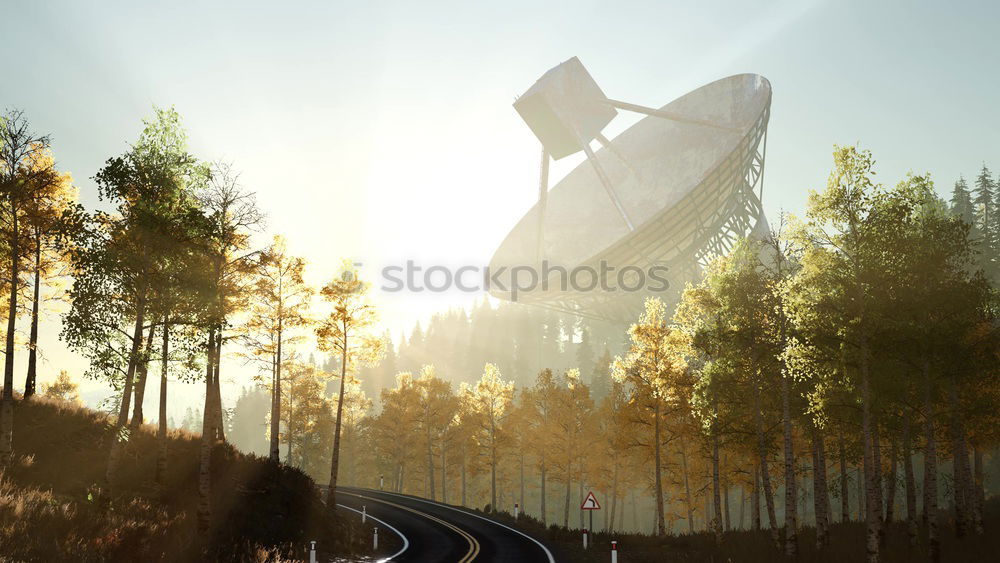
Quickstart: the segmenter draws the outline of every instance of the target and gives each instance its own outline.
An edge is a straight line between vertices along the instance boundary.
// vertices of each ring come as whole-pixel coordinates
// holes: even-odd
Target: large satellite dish
[[[513,105],[543,145],[539,199],[502,242],[490,263],[491,272],[503,272],[489,290],[493,296],[613,321],[631,320],[648,292],[578,288],[588,285],[586,267],[598,272],[602,263],[621,269],[629,265],[647,272],[652,267],[667,271],[671,288],[660,293],[668,301],[675,299],[686,281],[695,279],[702,266],[714,256],[727,251],[738,239],[767,232],[760,197],[771,96],[770,82],[758,74],[743,74],[727,77],[701,87],[658,109],[608,99],[575,56],[547,72]],[[587,159],[548,190],[548,162],[583,150]],[[600,133],[619,110],[643,113],[647,116],[610,141]],[[511,268],[528,266],[541,275],[547,263],[551,274],[528,290],[512,291]],[[562,283],[563,274],[556,267],[579,273],[577,288]],[[639,274],[631,267],[626,284],[633,288]],[[601,145],[596,152],[590,146],[595,140]]]

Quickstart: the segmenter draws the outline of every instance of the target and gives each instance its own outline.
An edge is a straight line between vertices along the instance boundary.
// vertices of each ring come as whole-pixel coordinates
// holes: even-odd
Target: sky
[[[123,153],[137,137],[153,105],[174,106],[184,118],[194,154],[205,160],[231,162],[269,217],[261,243],[277,232],[287,237],[290,252],[309,259],[308,279],[318,285],[335,273],[342,257],[360,262],[372,271],[408,260],[450,266],[486,264],[499,243],[537,197],[539,143],[510,105],[548,68],[577,55],[609,97],[657,107],[707,82],[736,73],[753,72],[766,76],[773,86],[763,203],[771,221],[782,211],[802,213],[809,190],[824,186],[834,144],[858,144],[873,151],[882,183],[895,184],[909,171],[930,172],[945,195],[960,174],[973,178],[984,162],[1000,170],[1000,71],[1000,5],[993,2],[728,1],[712,2],[248,2],[36,2],[0,0],[0,107],[22,108],[38,132],[50,133],[59,166],[73,174],[86,206],[98,205],[93,176],[107,158]],[[469,304],[482,294],[376,293],[384,325],[396,335],[441,309]],[[61,368],[79,377],[87,364],[58,343],[58,314],[43,324],[41,382],[52,380]],[[229,357],[223,382],[232,390],[250,383],[248,371]],[[200,401],[197,387],[180,385],[172,417]],[[580,161],[570,156],[553,165],[551,185]],[[110,391],[89,381],[82,388],[93,405]],[[622,114],[604,133],[613,136],[638,119]]]

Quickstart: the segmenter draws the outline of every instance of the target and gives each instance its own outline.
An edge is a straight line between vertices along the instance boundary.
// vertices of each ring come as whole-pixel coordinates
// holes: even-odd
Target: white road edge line
[[[413,500],[440,507],[445,508],[477,518],[491,523],[516,533],[530,540],[540,547],[547,555],[549,563],[556,563],[553,554],[540,542],[536,539],[518,530],[496,521],[479,515],[474,513],[459,509],[449,505],[429,501],[425,499],[388,492],[382,491],[372,491],[374,492],[398,497]]]
[[[380,523],[391,530],[401,538],[403,542],[403,546],[400,550],[389,557],[377,560],[377,563],[381,563],[390,561],[405,552],[409,547],[409,542],[405,535],[391,525],[380,519],[368,514],[366,517]],[[338,503],[337,506],[350,510],[362,515],[362,511]]]

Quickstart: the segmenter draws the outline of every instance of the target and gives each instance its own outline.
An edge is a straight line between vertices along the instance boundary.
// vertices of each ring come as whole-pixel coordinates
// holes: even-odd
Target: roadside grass
[[[543,526],[539,519],[521,514],[516,522],[512,514],[503,512],[487,516],[520,530],[542,541],[554,551],[558,560],[586,563],[610,561],[611,540],[618,541],[618,563],[695,563],[760,563],[789,560],[773,545],[769,531],[731,531],[724,533],[722,545],[717,545],[713,534],[705,532],[657,537],[646,534],[595,532],[590,539],[590,549],[582,549],[582,531],[555,525]],[[941,528],[942,562],[983,562],[1000,560],[1000,534],[994,533],[1000,525],[1000,497],[987,500],[984,512],[985,534],[978,536],[971,535],[961,540],[955,537],[952,523],[943,515]],[[830,563],[865,561],[865,525],[858,522],[834,523],[831,528],[831,545],[823,551],[815,548],[815,528],[806,527],[799,530],[799,561]],[[882,556],[885,563],[912,563],[928,560],[926,538],[923,534],[917,547],[910,547],[905,523],[896,521],[887,529]]]
[[[212,462],[212,516],[210,533],[203,537],[195,533],[200,436],[173,430],[169,436],[167,473],[162,489],[154,483],[157,444],[155,427],[145,426],[132,436],[122,461],[117,479],[108,490],[103,481],[112,432],[106,415],[73,404],[36,397],[15,404],[15,463],[0,474],[0,561],[223,561],[307,561],[308,541],[316,539],[324,557],[336,555],[350,557],[370,552],[370,532],[353,517],[331,523],[312,480],[300,471],[220,445],[214,448]]]

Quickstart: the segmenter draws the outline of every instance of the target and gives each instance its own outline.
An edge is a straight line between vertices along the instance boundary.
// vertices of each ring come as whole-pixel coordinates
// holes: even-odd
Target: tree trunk
[[[632,500],[631,504],[632,508],[633,528],[637,531],[639,531],[638,511],[637,507],[636,494],[635,489],[632,489]]]
[[[895,501],[897,485],[898,461],[898,454],[895,439],[891,437],[890,442],[890,467],[887,486],[886,497],[886,506],[884,522],[886,528],[894,521]]]
[[[904,469],[907,523],[909,542],[911,546],[916,546],[918,541],[919,533],[917,524],[916,493],[912,456],[911,431],[911,411],[907,409],[904,416],[902,438],[902,453]]]
[[[792,433],[792,425],[790,409],[790,395],[788,378],[782,375],[781,379],[783,436],[785,493],[785,554],[792,558],[797,557],[797,491],[794,464],[795,463]]]
[[[878,520],[878,540],[881,549],[885,544],[884,505],[884,497],[883,488],[885,479],[881,455],[881,446],[880,442],[881,436],[880,427],[877,418],[872,416],[872,452],[873,466],[875,474],[875,505],[877,510]]]
[[[430,500],[436,500],[434,469],[432,441],[430,424],[429,407],[425,404],[425,432],[428,475]]]
[[[205,404],[206,410],[202,417],[207,417],[207,426],[203,425],[203,435],[207,428],[209,440],[214,444],[219,434],[219,430],[216,422],[218,418],[216,410],[219,406],[215,399],[215,378],[217,373],[216,366],[218,361],[217,354],[218,350],[215,338],[218,328],[214,326],[209,329],[206,357],[206,395]]]
[[[546,466],[544,454],[543,454],[541,459],[540,470],[540,518],[543,526],[547,524],[546,488]]]
[[[740,498],[739,519],[739,523],[738,525],[740,530],[745,529],[745,517],[744,519],[746,500],[746,492],[742,483],[739,488]]]
[[[37,351],[40,296],[40,280],[42,235],[37,227],[33,232],[35,240],[33,292],[30,333],[28,346],[29,356],[23,398],[28,400],[36,391]]]
[[[657,518],[657,531],[660,536],[665,535],[664,498],[662,483],[661,434],[660,405],[660,398],[656,396],[654,411],[654,439],[655,489],[656,512]]]
[[[443,504],[448,502],[447,493],[447,483],[446,460],[446,444],[442,441],[441,448],[441,495]]]
[[[983,519],[983,512],[985,504],[983,456],[981,448],[977,445],[973,445],[974,474],[974,492],[973,497],[975,501],[975,508],[973,512],[974,522],[974,530],[977,535],[984,534]]]
[[[167,408],[169,333],[169,325],[165,320],[162,332],[161,357],[161,375],[159,392],[158,419],[158,431],[157,435],[158,447],[155,478],[156,484],[162,489],[165,480],[167,463]]]
[[[829,543],[829,519],[830,515],[829,500],[829,493],[827,483],[825,447],[821,430],[813,425],[812,430],[813,490],[816,531],[816,543],[817,549],[824,549]]]
[[[626,500],[627,492],[622,494],[619,504],[620,508],[618,512],[618,523],[615,529],[618,530],[623,530],[624,527],[625,504]]]
[[[344,338],[342,342],[341,374],[339,394],[335,422],[331,467],[330,481],[326,500],[328,512],[332,514],[336,511],[336,490],[339,466],[340,434],[341,430],[343,406],[345,394],[347,357],[348,344],[347,339],[347,327],[344,325],[343,330]]]
[[[724,522],[724,527],[727,532],[732,530],[730,508],[730,487],[728,482],[726,482],[723,487],[723,496],[724,502],[723,506]]]
[[[760,395],[761,391],[758,386],[754,392],[755,402],[755,414],[757,425],[757,440],[761,479],[767,511],[771,537],[776,547],[780,547],[780,543],[775,510],[775,506],[768,465],[765,429],[761,407]]]
[[[568,524],[571,489],[571,471],[572,457],[567,460],[565,483],[564,521],[564,527],[568,529]]]
[[[857,519],[860,523],[865,521],[866,508],[868,504],[865,495],[865,480],[862,466],[856,467],[858,507],[858,514]]]
[[[277,399],[280,395],[280,383],[278,371],[278,365],[277,354],[275,354],[272,359],[271,411],[269,430],[269,459],[275,462],[279,461],[280,417],[281,409]]]
[[[956,536],[962,538],[967,534],[971,521],[971,510],[974,503],[971,494],[972,490],[964,428],[959,410],[959,403],[956,383],[953,379],[950,383],[949,396],[951,407],[951,422],[950,427],[952,438],[953,468],[954,479]]]
[[[525,508],[525,476],[524,449],[522,448],[519,456],[520,462],[520,483],[519,506],[522,512]]]
[[[294,436],[294,406],[294,389],[293,384],[291,381],[287,392],[283,391],[289,402],[286,415],[287,420],[285,436],[286,446],[286,465],[292,465],[292,460]]]
[[[611,504],[609,522],[605,527],[608,532],[613,532],[615,523],[614,521],[618,506],[618,483],[619,467],[617,462],[614,463],[612,486],[611,493]]]
[[[225,325],[225,312],[227,309],[225,293],[219,295],[219,302],[218,309],[222,314],[215,334],[213,375],[212,380],[212,397],[214,406],[213,410],[214,416],[212,423],[214,439],[220,442],[225,442],[225,428],[222,403],[221,398],[221,381],[220,377],[222,353]],[[217,278],[219,270],[217,268],[216,272]]]
[[[210,335],[208,351],[209,359],[206,377],[206,387],[203,417],[202,437],[200,446],[198,486],[199,500],[197,511],[197,529],[200,535],[206,538],[210,528],[212,514],[211,507],[211,456],[214,443],[212,411],[213,407],[212,392],[212,365],[211,358],[214,348],[213,334],[210,330]]]
[[[711,479],[707,473],[705,476],[705,484],[703,488],[705,492],[705,531],[710,533],[715,514],[713,508],[712,497],[709,490],[710,489]]]
[[[936,435],[932,383],[929,361],[925,358],[923,366],[923,373],[925,381],[924,392],[924,408],[925,412],[924,429],[925,436],[924,469],[925,510],[927,526],[929,553],[932,563],[940,562],[940,540],[938,533],[937,469]]]
[[[151,355],[152,345],[155,332],[155,326],[151,325],[146,336],[146,341],[140,357],[137,372],[138,378],[135,385],[134,392],[134,401],[132,417],[130,424],[130,432],[136,432],[144,421],[143,407],[144,399],[144,395],[148,373],[148,367]]]
[[[11,210],[11,234],[10,243],[11,261],[9,280],[9,294],[7,327],[5,347],[5,363],[2,402],[0,410],[0,465],[9,466],[13,459],[13,440],[14,406],[13,384],[14,354],[19,273],[19,247],[18,210],[13,194],[9,194],[9,198]]]
[[[465,445],[463,445],[462,450],[461,469],[460,473],[461,481],[461,502],[462,506],[467,506],[467,486],[466,457]]]
[[[145,289],[142,288],[138,297],[135,323],[129,357],[118,415],[114,426],[105,478],[106,484],[110,487],[116,473],[121,453],[122,431],[127,424],[134,377],[139,358],[140,347],[142,343],[142,339],[145,310]]]
[[[876,491],[878,484],[879,468],[875,466],[875,460],[873,448],[873,424],[872,420],[867,341],[862,337],[860,359],[862,406],[863,459],[865,486],[866,512],[866,558],[869,563],[878,563],[880,559],[880,544],[879,540],[880,530],[881,508]]]
[[[712,442],[712,498],[713,502],[712,523],[712,527],[717,545],[722,543],[722,529],[721,514],[722,510],[720,481],[719,452],[719,445],[717,433],[713,431]]]
[[[760,488],[759,466],[755,462],[753,475],[754,481],[751,494],[751,515],[752,527],[754,531],[759,531],[761,528],[760,511]]]
[[[848,476],[846,458],[846,449],[842,430],[838,432],[839,466],[840,472],[841,522],[844,523],[850,521]]]
[[[680,451],[684,484],[687,515],[688,530],[690,534],[694,534],[694,513],[693,500],[691,492],[690,483],[689,472],[686,453],[682,444]]]
[[[490,439],[490,452],[491,456],[490,460],[491,474],[491,512],[494,513],[497,511],[497,494],[496,483],[497,461],[496,429],[495,422],[491,418]]]
[[[221,382],[220,373],[224,330],[221,324],[216,335],[216,345],[213,380],[213,396],[215,420],[213,424],[215,432],[215,439],[220,442],[225,442],[226,438],[224,412],[221,397]]]
[[[282,330],[279,322],[278,332],[276,334],[276,351],[274,363],[274,381],[272,387],[272,412],[270,430],[270,459],[278,463],[280,456],[280,430],[282,389],[281,384],[282,376],[281,372],[282,364]],[[344,377],[341,378],[341,391],[340,396],[342,402],[343,394]],[[338,416],[337,431],[339,435],[339,406],[338,409]],[[335,440],[339,447],[339,437]],[[334,456],[338,455],[335,451]],[[333,507],[327,507],[333,510]]]

